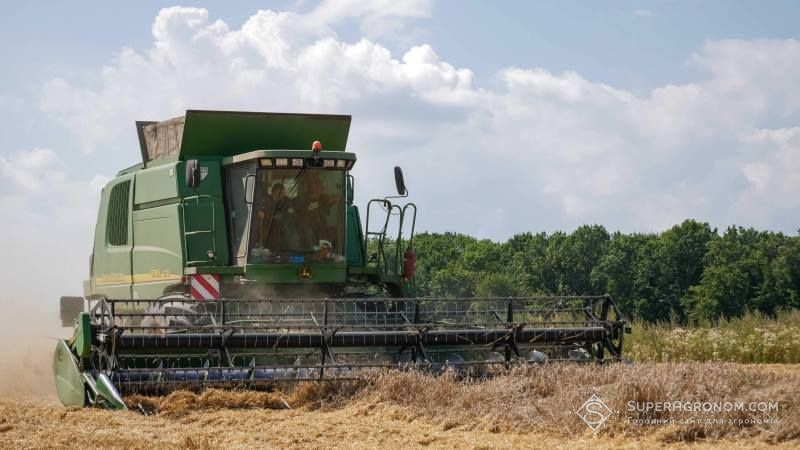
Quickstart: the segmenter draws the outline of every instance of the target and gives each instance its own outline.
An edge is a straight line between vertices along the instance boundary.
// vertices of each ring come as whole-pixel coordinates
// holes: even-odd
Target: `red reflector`
[[[404,254],[404,264],[403,277],[407,279],[413,278],[415,273],[415,253],[412,249],[407,249]]]
[[[220,276],[215,274],[196,274],[190,276],[190,283],[189,290],[191,297],[197,300],[215,300],[220,298]]]

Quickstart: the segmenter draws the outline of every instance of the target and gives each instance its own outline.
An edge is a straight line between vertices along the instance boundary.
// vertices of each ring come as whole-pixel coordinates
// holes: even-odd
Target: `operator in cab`
[[[289,244],[285,238],[290,235],[288,231],[295,212],[292,200],[286,195],[283,182],[275,182],[271,188],[270,194],[262,197],[256,212],[257,223],[256,234],[256,241],[261,248],[274,252],[280,252],[287,251]]]
[[[318,258],[322,260],[332,259],[335,255],[336,234],[335,223],[331,222],[332,208],[335,204],[335,199],[330,195],[325,193],[323,182],[317,175],[312,173],[307,175],[307,178],[301,186],[300,193],[297,197],[295,205],[297,209],[298,218],[304,225],[301,230],[300,244],[302,248],[313,249],[318,252]]]

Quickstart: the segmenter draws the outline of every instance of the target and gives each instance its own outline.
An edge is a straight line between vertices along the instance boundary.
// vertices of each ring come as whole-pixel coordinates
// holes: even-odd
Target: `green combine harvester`
[[[367,201],[365,221],[354,203],[354,180],[350,173],[357,155],[346,151],[351,116],[207,111],[189,110],[184,116],[161,122],[136,122],[143,162],[120,172],[102,191],[89,272],[82,297],[61,297],[60,307],[63,326],[75,326],[72,337],[57,342],[53,363],[57,394],[64,405],[125,409],[124,396],[133,394],[162,395],[177,389],[227,388],[266,389],[281,381],[349,379],[363,370],[379,368],[415,369],[439,372],[450,368],[468,376],[484,376],[514,366],[556,360],[620,360],[625,321],[610,296],[503,298],[417,298],[414,291],[415,254],[413,248],[416,205],[399,201],[408,196],[401,169],[394,168],[397,196]]]

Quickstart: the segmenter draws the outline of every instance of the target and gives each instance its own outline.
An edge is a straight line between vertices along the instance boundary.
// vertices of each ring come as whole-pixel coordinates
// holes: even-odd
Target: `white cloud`
[[[796,218],[796,212],[800,207],[800,175],[800,127],[775,129],[760,129],[744,136],[740,139],[748,145],[748,161],[742,166],[741,170],[748,183],[748,189],[742,193],[733,208],[742,219],[747,216],[761,226],[768,226],[782,216]]]
[[[306,15],[259,10],[237,31],[210,17],[205,9],[171,8],[160,11],[153,25],[154,46],[145,52],[125,48],[100,71],[98,85],[84,85],[57,78],[45,84],[41,107],[74,131],[87,149],[122,141],[135,142],[131,124],[135,119],[164,119],[191,108],[353,113],[350,148],[361,154],[356,169],[361,197],[391,192],[390,167],[401,162],[406,168],[409,186],[423,213],[419,225],[424,229],[453,229],[500,238],[516,231],[573,227],[588,222],[626,230],[658,230],[690,217],[724,224],[730,221],[750,225],[748,211],[757,206],[762,226],[790,229],[800,218],[787,204],[763,201],[769,196],[795,188],[792,181],[774,181],[773,171],[796,163],[796,148],[738,137],[797,117],[800,110],[800,43],[793,40],[720,41],[707,43],[689,58],[701,75],[692,83],[663,85],[644,95],[593,81],[571,70],[557,75],[542,68],[506,68],[497,73],[492,87],[476,86],[471,69],[452,66],[429,45],[416,45],[398,57],[372,39],[343,42],[336,34],[337,26],[348,21],[401,20],[428,15],[428,2],[406,2],[385,10],[371,4],[326,2]]]
[[[32,193],[38,193],[42,191],[46,183],[52,178],[63,179],[63,174],[60,169],[61,164],[54,152],[48,149],[36,149],[26,152],[19,152],[8,158],[0,156],[0,177],[5,177],[12,181],[15,186],[25,192]]]
[[[9,318],[36,316],[36,330],[57,328],[57,304],[59,295],[82,294],[80,281],[86,278],[99,190],[83,181],[70,170],[54,151],[46,149],[34,149],[15,153],[10,158],[0,157],[0,208],[3,212],[3,219],[0,223],[0,232],[4,237],[3,256],[10,263],[0,271],[0,285],[5,287],[0,297],[0,302]],[[30,333],[11,323],[10,333]],[[95,184],[101,179],[96,177]]]
[[[27,226],[46,226],[56,230],[65,225],[85,226],[94,221],[97,195],[108,180],[105,176],[97,175],[89,182],[83,181],[70,170],[54,151],[47,149],[34,149],[15,153],[9,158],[0,156],[0,202],[5,206],[0,209],[7,212],[3,224],[19,232],[26,232]],[[18,220],[15,225],[8,225]]]
[[[221,21],[209,22],[207,10],[191,8],[167,8],[160,12],[153,25],[154,47],[144,55],[125,48],[100,74],[102,85],[99,89],[72,86],[58,77],[44,84],[41,107],[58,118],[78,135],[88,151],[125,133],[134,119],[149,117],[158,118],[176,114],[189,105],[220,109],[238,108],[301,111],[307,109],[334,109],[348,101],[357,101],[365,95],[397,93],[446,100],[450,94],[471,88],[472,74],[467,70],[459,70],[441,61],[428,45],[411,48],[400,60],[394,59],[386,48],[366,40],[347,45],[334,39],[332,30],[316,27],[308,33],[302,33],[303,17],[293,13],[259,11],[238,30],[230,31]]]
[[[111,179],[110,177],[102,175],[95,175],[88,184],[91,190],[97,193],[101,192],[105,186]]]
[[[432,0],[375,0],[366,2],[362,0],[325,0],[307,16],[307,21],[313,24],[335,25],[347,19],[356,19],[359,23],[361,32],[366,38],[375,39],[387,36],[397,38],[407,28],[407,19],[430,17],[432,9]]]
[[[314,23],[335,24],[345,19],[354,18],[368,21],[389,18],[421,18],[430,16],[433,3],[429,0],[375,0],[368,2],[357,0],[325,0],[307,16]]]

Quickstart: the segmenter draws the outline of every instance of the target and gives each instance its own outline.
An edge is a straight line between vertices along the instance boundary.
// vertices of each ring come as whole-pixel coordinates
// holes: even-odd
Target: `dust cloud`
[[[59,296],[82,295],[82,281],[87,278],[89,255],[91,251],[91,228],[85,224],[60,224],[53,219],[45,226],[33,220],[21,220],[17,223],[0,225],[0,229],[7,237],[2,248],[4,256],[0,269],[0,392],[2,396],[15,395],[54,395],[51,360],[57,339],[71,336],[71,329],[61,327],[59,315]]]
[[[0,395],[13,397],[34,396],[55,396],[52,372],[51,360],[57,339],[68,336],[72,330],[60,327],[58,316],[58,300],[47,302],[38,302],[10,301],[3,298],[0,302],[3,308],[4,317],[2,326],[0,326]],[[45,310],[42,306],[49,306],[50,310]]]

